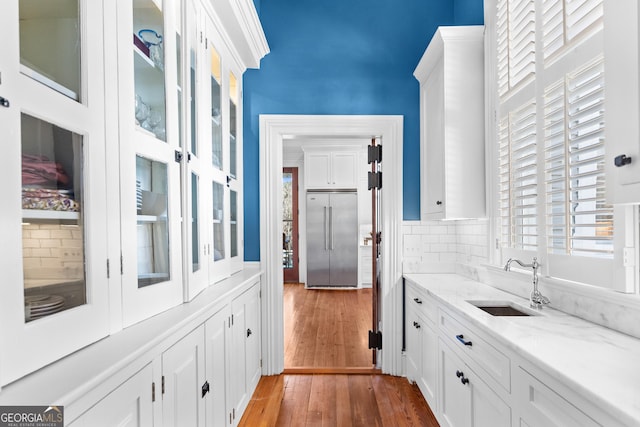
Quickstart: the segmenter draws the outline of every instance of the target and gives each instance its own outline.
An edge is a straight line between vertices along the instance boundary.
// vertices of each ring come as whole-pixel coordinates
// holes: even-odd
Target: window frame
[[[614,217],[613,258],[608,260],[574,255],[552,254],[548,247],[545,183],[544,93],[552,84],[583,67],[600,55],[604,55],[603,24],[587,26],[586,36],[575,37],[567,44],[555,51],[545,59],[543,51],[542,12],[543,0],[535,0],[536,32],[536,63],[533,77],[510,88],[508,92],[500,92],[503,87],[499,81],[498,56],[498,0],[485,0],[485,50],[486,94],[487,121],[490,125],[486,128],[487,148],[487,170],[492,171],[487,177],[487,195],[492,217],[490,232],[490,264],[502,267],[508,258],[517,258],[527,261],[536,256],[542,265],[540,274],[548,280],[556,280],[591,285],[627,293],[637,292],[638,286],[634,263],[622,261],[632,256],[637,257],[638,212],[636,207],[624,206],[614,206]],[[499,184],[500,180],[500,152],[498,148],[501,123],[505,116],[504,111],[513,111],[532,98],[537,102],[537,127],[538,163],[538,181],[539,191],[537,204],[538,232],[538,245],[536,250],[524,250],[511,247],[503,247]]]

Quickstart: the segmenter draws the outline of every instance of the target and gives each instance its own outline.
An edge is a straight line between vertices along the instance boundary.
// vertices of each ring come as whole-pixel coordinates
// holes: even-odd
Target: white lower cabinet
[[[466,426],[483,427],[506,427],[511,426],[511,409],[470,367],[459,358],[449,346],[440,340],[439,344],[440,382],[440,397],[439,420],[441,425],[449,427],[462,427]]]
[[[149,364],[114,390],[89,410],[69,425],[73,427],[110,427],[114,426],[125,427],[145,427],[153,425],[153,407],[152,396],[153,370],[151,364]]]
[[[240,420],[240,416],[244,411],[261,375],[260,303],[260,286],[254,286],[232,301],[231,348],[230,373],[232,377],[231,384],[232,424],[236,425]]]
[[[200,427],[205,425],[205,402],[200,392],[207,381],[205,373],[205,327],[201,325],[162,354],[162,378],[161,382],[162,402],[162,417],[164,426],[196,426]]]
[[[152,351],[145,356],[149,364],[114,389],[105,388],[102,399],[72,422],[73,427],[151,426],[174,427],[216,427],[237,426],[261,376],[260,280],[244,287],[235,297],[217,305],[202,323],[194,322],[193,329],[186,328],[184,333],[177,332],[172,339],[159,344],[156,355]]]

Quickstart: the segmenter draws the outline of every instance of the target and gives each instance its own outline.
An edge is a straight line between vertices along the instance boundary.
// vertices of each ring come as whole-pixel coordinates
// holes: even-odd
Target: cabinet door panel
[[[152,367],[149,365],[128,380],[99,402],[92,408],[69,425],[73,427],[149,427],[153,425],[152,390]],[[156,393],[160,388],[156,386]]]
[[[421,390],[425,398],[434,408],[437,407],[437,393],[438,367],[438,334],[430,325],[427,321],[423,321],[422,336],[422,346],[421,350],[422,358],[422,373],[419,384]]]
[[[347,152],[349,153],[334,152],[331,157],[331,183],[334,187],[343,189],[348,188],[356,188],[357,184],[356,175],[357,177],[357,153]]]
[[[406,335],[406,347],[407,375],[408,379],[414,382],[418,382],[421,375],[421,347],[422,337],[421,328],[418,327],[419,324],[417,315],[412,308],[408,308],[407,312]]]
[[[507,427],[511,426],[511,408],[505,403],[478,377],[469,371],[470,378],[470,382],[472,393],[472,418],[474,427]]]
[[[423,184],[426,189],[426,197],[423,203],[423,212],[428,215],[427,219],[438,219],[442,217],[442,213],[445,208],[444,190],[445,186],[444,177],[444,158],[445,154],[444,145],[444,127],[444,66],[442,58],[435,66],[425,85],[425,94],[423,100],[425,108],[425,144],[428,148],[425,155],[426,163]]]
[[[200,394],[201,386],[205,383],[204,368],[204,326],[201,326],[162,354],[162,364],[164,384],[163,405],[163,417],[164,425],[175,426],[204,426],[205,416],[205,407]]]
[[[308,188],[327,188],[330,184],[330,155],[327,153],[322,154],[310,153],[305,156],[305,186]]]
[[[439,341],[440,385],[441,389],[440,398],[440,404],[441,422],[448,427],[460,427],[471,426],[471,393],[469,384],[462,384],[461,379],[470,373],[466,369],[466,365],[441,341]]]
[[[214,315],[205,323],[206,343],[206,364],[207,380],[210,384],[211,389],[210,394],[209,401],[206,408],[206,418],[208,427],[223,427],[227,425],[228,419],[228,414],[232,412],[228,398],[230,377],[228,377],[230,373],[228,369],[230,362],[228,355],[230,347],[230,309],[226,307]]]

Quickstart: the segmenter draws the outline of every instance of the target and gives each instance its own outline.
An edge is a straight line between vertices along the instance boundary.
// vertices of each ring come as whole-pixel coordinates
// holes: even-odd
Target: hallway
[[[310,370],[314,368],[372,368],[372,351],[368,349],[368,332],[371,328],[372,293],[370,289],[339,290],[305,289],[303,284],[284,284],[285,372],[292,368]]]

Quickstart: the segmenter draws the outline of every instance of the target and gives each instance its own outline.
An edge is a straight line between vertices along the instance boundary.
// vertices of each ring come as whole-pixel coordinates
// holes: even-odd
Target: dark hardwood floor
[[[273,426],[291,426],[296,427],[319,426],[333,427],[338,426],[377,426],[404,427],[414,426],[435,427],[439,426],[433,414],[416,386],[409,383],[406,378],[383,375],[317,375],[283,375],[262,377],[254,394],[240,422],[240,427]]]

